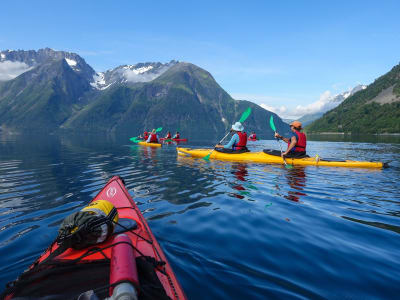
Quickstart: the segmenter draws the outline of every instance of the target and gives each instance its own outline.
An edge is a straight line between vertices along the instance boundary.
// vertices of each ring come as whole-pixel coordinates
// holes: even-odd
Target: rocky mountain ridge
[[[19,63],[27,65],[27,70],[7,80],[0,81],[0,127],[17,131],[33,129],[51,131],[62,129],[75,130],[93,130],[107,132],[135,131],[136,132],[162,126],[172,130],[186,131],[188,135],[220,136],[236,121],[240,118],[241,113],[249,106],[253,108],[253,113],[245,123],[247,130],[256,130],[262,135],[273,135],[266,121],[272,113],[251,102],[232,99],[216,82],[210,73],[192,64],[173,61],[165,64],[159,63],[147,63],[121,66],[103,73],[96,73],[79,55],[61,51],[55,51],[48,48],[37,51],[1,51],[0,71],[7,71],[7,64]],[[283,132],[289,128],[274,114],[278,128]],[[97,82],[92,79],[100,76]]]

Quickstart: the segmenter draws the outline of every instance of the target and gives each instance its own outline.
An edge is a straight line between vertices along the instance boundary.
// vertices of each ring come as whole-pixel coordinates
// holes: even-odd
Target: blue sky
[[[168,62],[172,59],[194,63],[210,72],[224,89],[236,99],[247,99],[274,109],[284,117],[296,116],[296,107],[300,105],[305,108],[321,98],[340,93],[360,83],[368,84],[400,62],[400,1],[232,1],[132,1],[25,1],[2,1],[0,12],[0,49],[37,49],[45,47],[79,53],[98,72],[124,64],[152,61]]]

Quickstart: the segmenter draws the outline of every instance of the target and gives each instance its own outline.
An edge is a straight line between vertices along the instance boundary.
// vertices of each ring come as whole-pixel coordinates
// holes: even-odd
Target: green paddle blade
[[[212,151],[201,159],[208,161],[209,161],[210,156],[212,152]]]
[[[156,133],[157,132],[163,131],[161,130],[164,128],[160,127],[156,129]]]
[[[248,117],[251,113],[251,107],[248,107],[244,113],[242,115],[239,121],[241,123],[243,123]]]
[[[133,143],[137,143],[141,141],[137,140],[137,137],[133,137],[129,139],[131,140],[129,141],[135,142]]]
[[[271,115],[270,120],[270,126],[273,131],[276,132],[276,129],[273,118],[273,115]]]

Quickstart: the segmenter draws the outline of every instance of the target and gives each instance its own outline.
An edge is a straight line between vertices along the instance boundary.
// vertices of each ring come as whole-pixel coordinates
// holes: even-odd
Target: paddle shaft
[[[280,147],[281,155],[283,153],[281,144],[279,139],[277,138],[278,143]],[[283,161],[285,166],[287,166],[287,164],[284,157],[282,156]],[[275,132],[276,134],[276,131]]]
[[[212,149],[204,158],[203,156],[203,159],[208,160],[210,156],[213,152],[215,149],[216,148]],[[231,133],[229,131],[220,141],[218,144],[221,144],[226,137]]]
[[[226,137],[232,132],[230,130],[221,140],[218,144],[221,144]]]

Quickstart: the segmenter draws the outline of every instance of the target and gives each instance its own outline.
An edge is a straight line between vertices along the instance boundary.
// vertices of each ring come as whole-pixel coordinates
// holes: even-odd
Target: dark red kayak
[[[118,288],[125,294],[125,287],[137,289],[138,299],[186,299],[184,292],[177,279],[165,255],[142,214],[125,187],[124,182],[119,176],[113,176],[104,187],[91,202],[102,199],[111,202],[118,212],[119,219],[115,226],[113,233],[104,242],[78,250],[69,247],[60,251],[61,247],[55,240],[48,248],[33,264],[14,281],[9,283],[0,298],[5,299],[33,300],[40,299],[104,299],[110,297]]]

